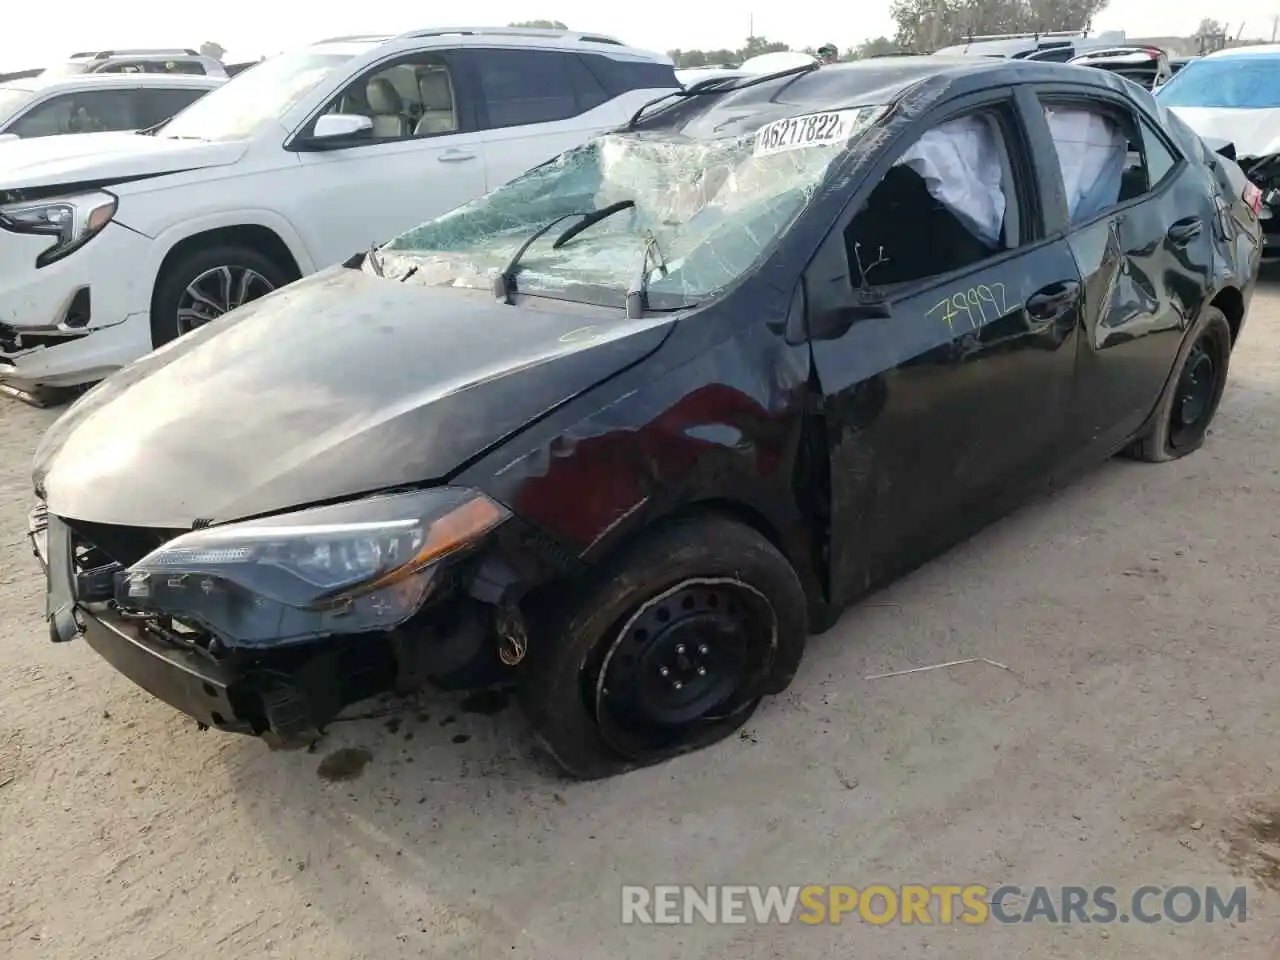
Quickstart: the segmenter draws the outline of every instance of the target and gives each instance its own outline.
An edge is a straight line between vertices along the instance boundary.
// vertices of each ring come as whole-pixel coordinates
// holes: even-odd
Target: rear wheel
[[[569,774],[584,779],[603,777],[696,750],[728,736],[749,718],[764,695],[786,688],[799,664],[806,635],[805,597],[795,571],[774,546],[752,529],[725,518],[707,516],[679,520],[660,527],[606,565],[550,616],[542,619],[522,668],[521,697],[535,734]]]
[[[1186,339],[1173,368],[1174,372],[1159,401],[1154,421],[1145,436],[1136,440],[1126,451],[1129,456],[1150,462],[1165,462],[1185,456],[1202,446],[1225,389],[1232,345],[1230,325],[1221,310],[1207,306]]]
[[[233,244],[201,248],[180,256],[165,268],[157,283],[153,299],[151,319],[153,346],[158,347],[296,279],[291,273],[269,257],[251,248]]]

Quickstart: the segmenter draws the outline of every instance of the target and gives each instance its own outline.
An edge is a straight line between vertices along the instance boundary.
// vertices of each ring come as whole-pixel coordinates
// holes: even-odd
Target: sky
[[[8,0],[0,40],[0,71],[33,68],[82,50],[127,46],[197,46],[204,41],[216,41],[228,49],[228,59],[252,59],[333,35],[400,31],[416,28],[464,25],[455,18],[432,20],[429,4],[387,4],[368,8],[346,3],[297,4],[273,0],[217,0],[213,2],[180,3],[139,0],[117,4],[100,0],[63,0],[56,6],[56,21],[51,24],[46,15],[52,8],[26,0]],[[873,36],[892,33],[888,0],[834,3],[829,0],[747,0],[741,3],[692,3],[687,0],[640,0],[630,3],[601,4],[595,0],[469,0],[467,25],[500,24],[535,18],[560,20],[575,29],[605,32],[635,46],[654,50],[739,47],[754,22],[754,34],[800,47],[831,42],[845,49]],[[1130,37],[1189,35],[1206,14],[1230,23],[1233,34],[1244,21],[1244,36],[1271,38],[1273,17],[1280,14],[1280,0],[1219,0],[1211,5],[1199,0],[1113,0],[1094,26],[1098,29],[1125,29]]]

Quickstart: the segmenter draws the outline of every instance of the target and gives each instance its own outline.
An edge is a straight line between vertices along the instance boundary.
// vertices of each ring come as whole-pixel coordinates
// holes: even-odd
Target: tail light
[[[1244,202],[1248,205],[1255,215],[1260,213],[1262,202],[1262,191],[1256,185],[1249,183],[1244,188],[1242,195]]]

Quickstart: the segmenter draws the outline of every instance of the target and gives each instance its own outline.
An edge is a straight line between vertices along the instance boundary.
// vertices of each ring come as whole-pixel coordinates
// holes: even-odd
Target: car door
[[[1153,410],[1170,371],[1184,332],[1204,302],[1213,268],[1215,224],[1218,216],[1212,195],[1173,141],[1140,109],[1119,94],[1067,85],[1036,89],[1058,162],[1048,166],[1060,175],[1071,231],[1068,239],[1085,285],[1086,313],[1078,361],[1078,388],[1072,419],[1081,445],[1115,446],[1134,434]]]
[[[1004,88],[948,105],[942,115],[924,118],[915,142],[874,169],[859,200],[824,245],[805,274],[806,308],[827,436],[833,588],[843,602],[935,541],[1005,494],[1044,474],[1058,458],[1071,396],[1081,297],[1080,276],[1062,234],[1050,237],[1043,219],[1034,163],[1012,90]]]
[[[366,142],[337,149],[299,152],[301,189],[292,195],[290,214],[306,236],[315,238],[317,264],[330,265],[373,243],[386,241],[422,222],[449,211],[485,192],[484,145],[478,130],[473,96],[453,52],[433,50],[393,58],[371,67],[346,86],[320,113],[358,114],[369,117],[374,125],[373,136]],[[314,124],[314,117],[299,133],[303,139]]]
[[[524,172],[624,121],[620,108],[580,56],[570,52],[524,48],[472,47],[464,51],[479,94],[480,121],[486,146],[486,186],[490,191]]]

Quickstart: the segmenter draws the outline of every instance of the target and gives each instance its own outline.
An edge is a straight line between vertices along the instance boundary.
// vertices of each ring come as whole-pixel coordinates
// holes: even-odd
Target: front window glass
[[[1156,95],[1165,106],[1191,108],[1197,107],[1216,108],[1264,109],[1280,107],[1280,59],[1260,56],[1242,56],[1229,58],[1193,61],[1158,89]]]
[[[254,69],[238,75],[199,100],[159,130],[156,136],[179,139],[234,140],[246,138],[266,124],[279,121],[285,114],[334,70],[351,59],[349,55],[302,50],[281,55],[258,64]]]
[[[406,233],[382,247],[388,276],[412,271],[416,282],[486,289],[530,235],[557,218],[629,201],[635,204],[591,226],[556,250],[553,242],[580,218],[570,216],[538,239],[522,256],[514,284],[518,291],[553,295],[576,287],[607,291],[587,298],[614,302],[632,286],[648,255],[647,293],[655,309],[682,306],[716,293],[747,272],[803,211],[824,179],[831,164],[879,113],[873,107],[841,112],[840,138],[824,143],[801,145],[765,136],[774,124],[753,135],[707,141],[624,133],[608,134],[566,153],[478,199]]]

